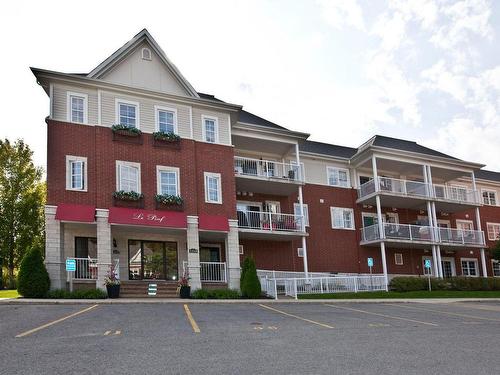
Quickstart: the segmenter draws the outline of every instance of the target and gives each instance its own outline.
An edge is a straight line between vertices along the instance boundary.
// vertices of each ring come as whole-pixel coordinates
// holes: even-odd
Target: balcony
[[[237,210],[240,238],[259,239],[292,240],[299,236],[308,235],[303,231],[302,220],[302,216],[299,215],[258,211]]]
[[[381,237],[379,227],[377,224],[361,228],[361,244],[364,245],[381,242],[381,241],[405,244],[439,245],[445,247],[485,247],[484,231],[468,230],[449,228],[439,228],[435,227],[406,224],[383,223],[384,233]]]
[[[234,170],[236,178],[237,189],[241,191],[246,191],[266,193],[271,194],[288,195],[296,190],[296,186],[304,183],[304,167],[302,163],[299,167],[297,164],[266,160],[235,156],[234,161]]]
[[[358,203],[369,204],[375,204],[375,197],[378,193],[384,199],[383,205],[391,207],[425,209],[425,201],[432,200],[436,202],[436,207],[439,211],[452,212],[459,210],[464,209],[464,206],[476,206],[481,205],[481,200],[477,191],[469,190],[465,187],[438,185],[440,184],[429,184],[417,181],[405,180],[383,177],[378,177],[378,192],[375,180],[371,180],[361,185],[358,189]]]

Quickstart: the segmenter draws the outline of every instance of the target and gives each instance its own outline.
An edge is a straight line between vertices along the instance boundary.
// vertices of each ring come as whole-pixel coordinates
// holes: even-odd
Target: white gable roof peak
[[[190,96],[200,98],[197,92],[187,80],[180,72],[176,66],[171,62],[158,44],[148,31],[147,29],[143,29],[130,40],[101,63],[88,74],[87,77],[97,79],[101,78],[119,64],[128,54],[131,51],[145,41],[149,43],[154,51],[158,55],[165,66]]]

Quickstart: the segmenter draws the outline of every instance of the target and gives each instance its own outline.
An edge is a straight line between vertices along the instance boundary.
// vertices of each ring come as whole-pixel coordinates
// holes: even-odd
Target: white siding
[[[193,107],[193,139],[200,141],[204,141],[202,134],[202,116],[217,117],[218,121],[218,136],[220,144],[230,145],[230,126],[229,122],[228,113],[220,112],[216,112],[208,110],[201,108]]]
[[[54,98],[53,99],[53,119],[61,121],[67,121],[67,92],[79,93],[88,95],[88,123],[93,125],[97,124],[98,112],[97,107],[98,97],[97,90],[89,87],[83,86],[61,84],[55,83],[53,91]]]
[[[301,156],[301,161],[304,165],[306,183],[322,185],[328,185],[327,174],[327,166],[348,169],[347,163],[343,163],[326,161],[318,159],[314,159]],[[350,177],[351,185],[353,185],[353,174],[351,169],[350,171]]]

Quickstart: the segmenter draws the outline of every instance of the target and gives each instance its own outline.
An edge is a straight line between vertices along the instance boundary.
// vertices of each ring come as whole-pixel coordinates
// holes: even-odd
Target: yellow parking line
[[[464,318],[468,318],[482,320],[498,322],[500,322],[500,319],[489,318],[476,316],[472,315],[456,313],[437,310],[425,308],[411,306],[393,305],[392,306],[404,307],[403,308],[419,310],[433,312],[447,315],[460,317]]]
[[[121,334],[121,330],[117,330],[116,332],[115,330],[115,335],[120,335]]]
[[[341,306],[326,304],[325,303],[326,306],[357,312],[372,315],[388,318],[393,319],[412,322],[415,323],[433,326],[438,326],[438,324],[434,323],[427,322],[410,319],[396,316],[394,316],[378,313],[368,311]]]
[[[330,329],[334,328],[333,326],[323,323],[312,320],[288,313],[284,311],[276,309],[266,305],[260,304],[258,305],[264,308],[281,314],[298,319],[304,321],[321,326],[325,328],[329,328]]]
[[[184,304],[184,309],[188,319],[191,325],[193,330],[195,333],[199,333],[201,332],[196,322],[193,317],[189,308],[187,304]]]
[[[95,308],[99,305],[95,304],[97,305],[94,305],[66,316],[38,327],[27,331],[22,333],[15,336],[17,338],[24,337],[41,330],[63,321],[81,314],[91,310]]]
[[[112,332],[109,330],[105,332],[104,335],[106,336],[110,334]]]

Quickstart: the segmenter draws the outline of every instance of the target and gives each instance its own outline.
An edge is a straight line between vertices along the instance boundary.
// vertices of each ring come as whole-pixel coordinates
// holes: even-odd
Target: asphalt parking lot
[[[60,305],[0,305],[0,374],[437,374],[500,374],[500,302],[435,304],[401,303],[368,304],[360,303],[265,303],[259,304],[200,304]]]

